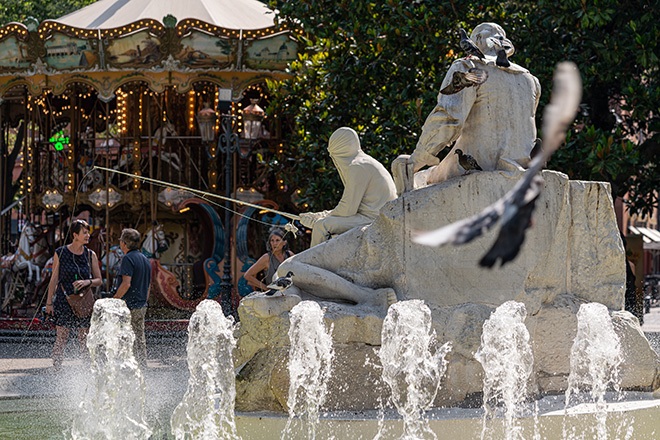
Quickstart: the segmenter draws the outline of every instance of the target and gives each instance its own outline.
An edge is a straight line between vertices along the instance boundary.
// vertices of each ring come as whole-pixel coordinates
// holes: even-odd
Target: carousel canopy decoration
[[[169,86],[175,86],[180,93],[188,91],[195,80],[204,80],[221,87],[231,88],[236,96],[258,77],[283,78],[287,65],[297,57],[298,47],[290,29],[274,24],[274,13],[257,0],[132,0],[119,2],[115,0],[101,0],[57,20],[46,20],[38,26],[10,23],[0,29],[0,96],[16,85],[26,85],[29,94],[37,96],[47,89],[57,95],[63,93],[71,82],[85,83],[96,89],[102,99],[111,99],[116,89],[129,82],[143,81],[155,92],[159,93]]]

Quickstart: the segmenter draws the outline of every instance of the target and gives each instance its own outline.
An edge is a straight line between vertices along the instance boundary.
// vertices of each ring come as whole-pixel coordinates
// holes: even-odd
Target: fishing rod
[[[212,197],[250,207],[275,213],[287,218],[300,221],[300,216],[293,214],[280,211],[270,208],[231,198],[208,192],[179,185],[142,176],[132,174],[108,168],[98,166],[94,166],[94,169],[110,172],[146,182],[156,184],[161,186],[179,189],[208,197]]]

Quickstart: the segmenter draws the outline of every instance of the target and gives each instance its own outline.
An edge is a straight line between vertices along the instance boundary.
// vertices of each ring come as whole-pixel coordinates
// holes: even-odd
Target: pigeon
[[[567,131],[577,112],[582,94],[581,78],[577,68],[573,62],[561,62],[555,70],[553,91],[550,102],[545,108],[543,122],[543,141],[544,147],[541,153],[532,160],[530,167],[512,189],[500,199],[477,214],[435,230],[417,234],[412,238],[415,243],[431,246],[439,246],[451,243],[458,245],[468,243],[492,228],[500,219],[502,224],[497,239],[489,251],[479,262],[480,266],[491,267],[500,259],[501,266],[514,259],[519,253],[526,231],[532,224],[531,217],[535,203],[543,184],[543,179],[538,174],[553,152],[557,150],[565,138]]]
[[[463,175],[468,174],[473,170],[483,171],[483,170],[472,156],[468,154],[464,154],[461,149],[456,149],[454,153],[460,155],[458,160],[460,165],[465,171]]]
[[[543,152],[543,148],[542,145],[543,143],[541,138],[536,138],[530,153],[530,158],[533,159]]]
[[[497,52],[496,65],[500,67],[510,67],[510,61],[509,63],[506,53],[507,52],[503,49],[499,49]]]
[[[476,68],[471,68],[466,72],[455,71],[453,74],[452,80],[449,85],[448,85],[439,92],[445,95],[449,95],[457,93],[467,87],[477,86],[482,84],[488,79],[488,73],[484,70]]]
[[[459,28],[461,38],[459,44],[462,50],[468,54],[476,57],[482,60],[485,60],[485,57],[481,50],[480,50],[468,36],[466,32],[463,28]]]
[[[511,47],[503,43],[504,37],[500,37],[500,39],[498,40],[494,38],[490,38],[490,42],[491,41],[501,48],[496,51],[497,56],[496,61],[496,66],[503,67],[508,68],[512,64],[508,61],[507,50],[511,49]]]
[[[279,291],[283,295],[285,290],[292,286],[293,284],[292,280],[293,272],[289,271],[284,277],[280,277],[266,287],[270,290],[265,293],[268,296],[272,296],[275,292]]]

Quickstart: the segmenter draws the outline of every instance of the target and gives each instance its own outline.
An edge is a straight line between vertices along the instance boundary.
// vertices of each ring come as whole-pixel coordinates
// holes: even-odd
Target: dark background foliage
[[[660,117],[660,88],[658,84],[658,2],[630,1],[624,6],[613,0],[577,0],[528,2],[516,1],[394,1],[342,0],[338,1],[274,0],[269,4],[279,10],[279,19],[306,31],[300,41],[307,49],[290,68],[295,77],[281,84],[271,84],[281,93],[271,110],[283,113],[291,128],[289,147],[273,168],[288,178],[288,184],[301,189],[301,196],[312,210],[331,208],[338,200],[342,188],[326,150],[328,136],[339,126],[351,126],[359,132],[364,150],[388,166],[397,155],[414,151],[424,120],[435,104],[440,84],[452,61],[463,55],[458,48],[458,26],[470,31],[481,22],[492,21],[501,24],[516,46],[513,61],[529,69],[541,82],[543,94],[537,113],[537,127],[541,127],[542,108],[548,103],[554,66],[561,60],[572,60],[579,66],[584,82],[584,96],[580,113],[564,147],[553,158],[549,167],[564,172],[575,179],[611,181],[614,197],[628,193],[633,211],[647,212],[657,204],[654,191],[660,182],[657,160]]]
[[[35,18],[40,22],[44,20],[57,18],[63,16],[83,7],[95,2],[95,0],[2,0],[0,7],[0,25],[4,25],[10,22],[24,22],[29,17]]]

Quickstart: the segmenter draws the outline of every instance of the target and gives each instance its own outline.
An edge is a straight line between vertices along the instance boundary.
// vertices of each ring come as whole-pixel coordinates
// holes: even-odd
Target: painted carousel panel
[[[261,70],[284,70],[290,62],[296,59],[298,51],[298,44],[287,34],[281,34],[274,37],[256,40],[254,40],[246,44],[246,50],[245,65],[250,68]]]
[[[88,69],[98,65],[100,59],[98,51],[98,44],[96,40],[89,40],[76,38],[57,32],[44,44],[46,50],[45,61],[50,67],[60,70],[69,69]]]
[[[16,36],[9,36],[0,42],[0,71],[6,71],[26,69],[30,65],[31,61],[28,54],[28,46],[27,42],[20,41]]]
[[[232,40],[209,35],[198,31],[192,31],[190,35],[185,37],[181,41],[182,49],[176,56],[177,59],[187,66],[193,68],[210,68],[221,69],[229,66],[236,57],[238,45],[237,40]]]
[[[149,67],[154,65],[161,61],[163,57],[161,50],[161,41],[147,31],[141,31],[134,34],[114,40],[111,40],[107,49],[108,56],[107,59],[109,65],[113,67],[120,67],[124,68],[131,67]]]

